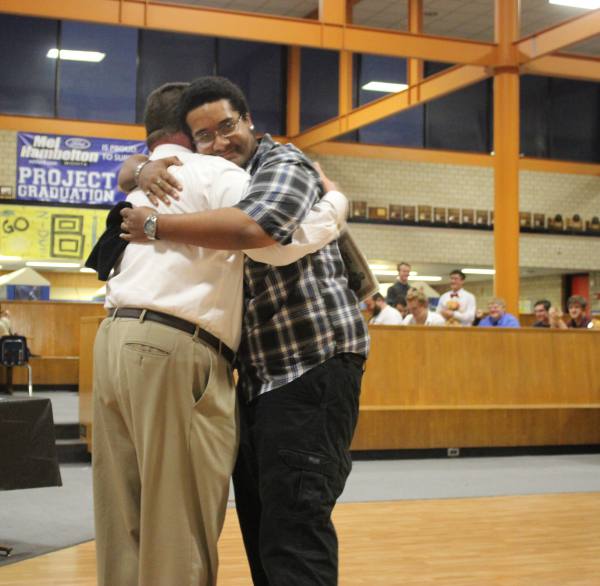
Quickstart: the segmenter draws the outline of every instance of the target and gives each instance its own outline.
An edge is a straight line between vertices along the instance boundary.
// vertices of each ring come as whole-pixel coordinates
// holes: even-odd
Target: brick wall
[[[16,189],[16,132],[12,131],[0,130],[0,186],[11,186],[14,195]]]
[[[350,199],[367,201],[371,205],[407,204],[479,209],[493,209],[493,171],[488,168],[403,161],[393,161],[325,155],[319,155],[318,159],[329,176],[337,182]],[[491,232],[353,224],[351,228],[368,257],[396,262],[402,258],[415,262],[443,262],[458,266],[473,264],[491,265],[493,261],[493,240]],[[600,214],[600,177],[524,171],[520,173],[521,210],[549,214],[561,213],[565,219],[578,212],[584,219]],[[520,236],[520,263],[522,267],[563,269],[600,270],[600,238],[530,234]]]

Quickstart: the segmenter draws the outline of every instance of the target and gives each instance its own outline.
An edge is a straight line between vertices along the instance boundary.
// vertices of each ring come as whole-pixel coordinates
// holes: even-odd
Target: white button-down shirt
[[[470,326],[475,318],[476,308],[476,301],[474,295],[462,288],[457,291],[446,291],[440,298],[436,310],[440,314],[443,309],[451,309],[446,305],[451,301],[458,301],[459,305],[458,309],[454,310],[454,317],[464,326]]]
[[[129,243],[107,284],[105,307],[140,307],[168,313],[197,324],[217,337],[234,351],[238,348],[241,332],[243,279],[243,255],[241,251],[214,250],[186,244],[158,240],[144,243]],[[172,200],[170,207],[160,202],[155,208],[161,214],[191,213],[232,206],[240,201],[247,187],[249,174],[224,158],[195,154],[180,145],[159,145],[153,152],[151,160],[175,155],[183,162],[183,166],[173,166],[168,170],[184,185],[179,200]],[[285,246],[278,244],[269,247],[243,251],[256,261],[279,266],[289,264],[317,250],[338,236],[345,223],[347,200],[339,192],[330,192],[314,207],[294,234],[292,242]],[[135,206],[152,206],[142,190],[135,190],[126,198]]]

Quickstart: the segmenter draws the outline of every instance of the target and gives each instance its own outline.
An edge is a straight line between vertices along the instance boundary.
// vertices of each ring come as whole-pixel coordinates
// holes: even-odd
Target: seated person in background
[[[371,325],[402,325],[402,315],[395,309],[387,304],[383,296],[379,293],[375,293],[372,298],[366,300],[366,305],[373,315],[369,323]]]
[[[568,298],[567,305],[568,311],[570,318],[567,322],[567,328],[586,328],[590,327],[590,319],[586,316],[587,300],[583,297],[579,295],[574,295]]]
[[[429,310],[429,301],[427,297],[424,293],[413,288],[408,292],[406,300],[409,313],[403,321],[401,325],[414,325],[441,326],[445,325],[445,321],[443,317],[435,312]]]
[[[0,337],[3,336],[11,335],[12,333],[10,318],[10,312],[6,309],[0,309]]]
[[[396,283],[388,289],[386,298],[387,304],[393,307],[396,305],[398,298],[403,297],[405,298],[410,288],[408,281],[411,269],[411,265],[404,261],[402,261],[397,266],[398,274]]]
[[[466,277],[464,273],[458,269],[450,272],[450,291],[446,292],[440,297],[436,311],[437,313],[442,315],[447,320],[453,318],[459,321],[462,326],[470,326],[475,318],[476,306],[475,296],[463,288]]]
[[[506,302],[501,298],[493,298],[488,305],[488,316],[484,317],[479,323],[479,327],[512,327],[516,328],[520,327],[520,323],[516,317],[506,312]]]
[[[550,316],[551,302],[545,299],[543,299],[536,302],[534,306],[534,313],[536,320],[532,327],[541,328],[551,328],[550,320]]]
[[[408,311],[406,299],[404,296],[399,296],[396,301],[395,308],[401,315],[403,319],[408,315]]]

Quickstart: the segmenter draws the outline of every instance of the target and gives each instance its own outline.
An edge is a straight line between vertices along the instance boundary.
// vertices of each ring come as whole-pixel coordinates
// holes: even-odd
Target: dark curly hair
[[[245,95],[238,86],[226,78],[217,76],[204,76],[193,81],[184,91],[180,101],[179,110],[180,122],[181,126],[189,132],[186,121],[187,114],[194,109],[207,103],[211,103],[224,99],[228,100],[235,111],[237,111],[244,119],[249,111]]]

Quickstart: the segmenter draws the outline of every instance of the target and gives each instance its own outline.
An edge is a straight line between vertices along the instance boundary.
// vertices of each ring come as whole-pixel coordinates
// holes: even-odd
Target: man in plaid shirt
[[[330,515],[351,469],[349,449],[357,419],[361,379],[369,343],[367,329],[358,308],[358,299],[348,287],[345,269],[336,241],[318,251],[282,268],[246,260],[244,286],[244,327],[238,356],[240,401],[240,447],[234,478],[237,511],[255,586],[337,585],[338,545]],[[258,142],[244,95],[239,88],[224,78],[206,77],[194,81],[182,96],[182,113],[199,153],[221,156],[248,170],[252,177],[246,196],[236,207],[195,214],[158,216],[157,237],[214,248],[248,249],[248,242],[285,243],[325,189],[318,173],[304,154],[293,146],[275,143],[268,134]],[[139,183],[144,190],[159,197],[171,192],[165,168],[151,162],[140,172]],[[138,236],[148,212],[141,208],[123,212],[132,237]]]

